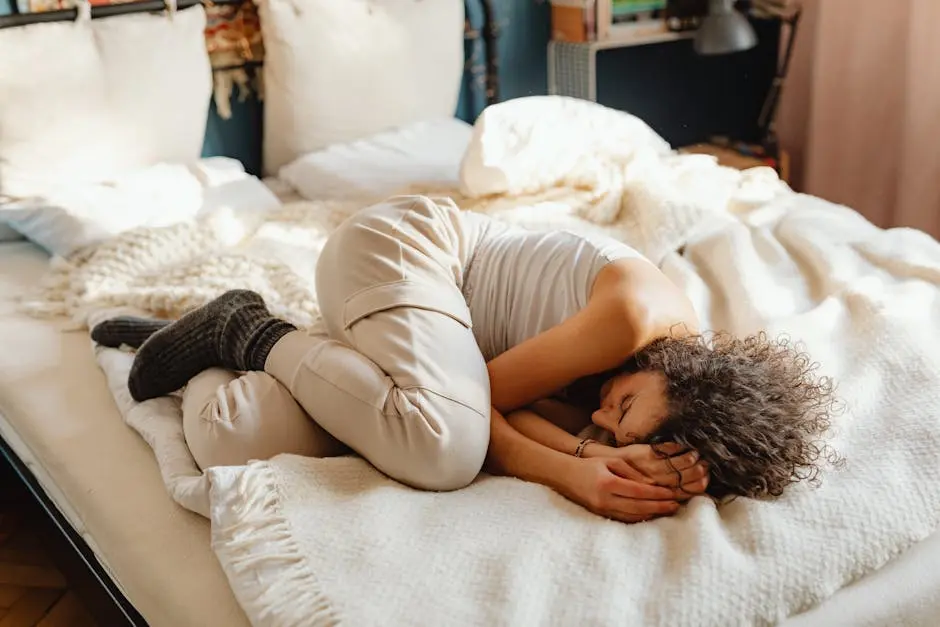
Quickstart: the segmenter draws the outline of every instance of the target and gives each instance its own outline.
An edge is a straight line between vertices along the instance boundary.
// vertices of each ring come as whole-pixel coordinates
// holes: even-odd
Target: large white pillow
[[[475,122],[473,136],[462,164],[460,174],[463,193],[473,197],[501,194],[517,194],[532,193],[552,187],[566,181],[576,183],[579,176],[599,174],[601,169],[612,164],[626,164],[639,154],[670,154],[671,146],[640,118],[590,101],[560,96],[532,96],[506,101],[486,108]]]
[[[300,157],[281,169],[277,178],[287,183],[303,197],[309,199],[351,199],[380,198],[401,192],[413,184],[420,183],[456,187],[459,183],[459,167],[470,140],[472,127],[464,121],[452,118],[421,121],[351,142],[336,144]]]
[[[85,247],[99,243],[128,230],[141,227],[160,227],[191,220],[210,212],[223,209],[242,215],[268,211],[279,206],[280,202],[260,180],[245,173],[241,164],[233,159],[215,157],[190,164],[158,164],[137,170],[105,183],[61,185],[42,196],[0,204],[0,222],[5,222],[53,255],[65,257]]]
[[[171,19],[163,15],[137,14],[71,23],[42,23],[0,31],[0,196],[24,197],[41,196],[53,187],[102,182],[159,162],[192,162],[200,157],[211,93],[211,72],[204,39],[205,11],[199,6],[180,11]]]
[[[258,0],[265,51],[265,127],[263,153],[265,174],[276,174],[281,167],[306,153],[420,120],[453,116],[457,105],[464,64],[464,4],[462,0]]]

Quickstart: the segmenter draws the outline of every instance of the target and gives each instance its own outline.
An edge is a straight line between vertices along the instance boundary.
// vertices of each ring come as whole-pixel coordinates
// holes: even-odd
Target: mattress
[[[39,280],[48,266],[48,256],[29,242],[0,243],[0,387],[0,434],[32,471],[56,505],[87,542],[129,600],[153,627],[216,626],[236,627],[248,624],[210,548],[208,521],[177,506],[168,496],[150,449],[122,420],[93,356],[87,331],[69,332],[66,320],[38,320],[16,313],[14,299]]]
[[[208,521],[181,508],[169,499],[150,448],[129,428],[124,425],[95,362],[86,330],[72,332],[65,320],[38,320],[16,313],[14,299],[38,281],[48,265],[48,256],[29,242],[0,243],[0,407],[0,433],[32,471],[51,498],[92,549],[131,602],[152,626],[233,626],[248,625],[210,548]],[[940,535],[934,535],[879,571],[842,590],[824,604],[786,622],[787,627],[830,626],[936,625],[940,612]]]

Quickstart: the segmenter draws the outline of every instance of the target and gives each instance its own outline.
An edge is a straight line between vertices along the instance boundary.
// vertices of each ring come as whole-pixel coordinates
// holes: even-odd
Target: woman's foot
[[[100,322],[91,331],[91,338],[100,345],[112,348],[118,348],[125,345],[134,349],[138,348],[155,333],[169,325],[171,321],[152,318],[146,318],[131,316],[120,316]]]
[[[128,383],[131,396],[139,402],[169,394],[181,388],[195,375],[209,368],[221,367],[233,370],[263,370],[268,353],[277,341],[296,327],[288,322],[272,317],[259,293],[246,290],[233,290],[226,293],[204,306],[189,313],[155,333],[140,346],[130,372]]]

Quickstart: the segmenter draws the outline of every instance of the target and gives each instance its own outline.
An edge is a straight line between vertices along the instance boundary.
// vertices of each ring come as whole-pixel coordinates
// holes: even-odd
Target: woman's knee
[[[386,475],[413,487],[432,490],[453,490],[469,484],[482,468],[489,439],[489,414],[489,392],[485,366],[479,353],[471,353],[462,361],[479,360],[479,367],[446,370],[452,374],[447,382],[435,381],[417,371],[405,379],[426,381],[423,386],[411,384],[403,388],[395,384],[393,377],[367,356],[344,343],[297,333],[275,347],[268,361],[268,371],[280,381],[289,383],[295,397],[311,416]],[[399,365],[417,358],[403,354]],[[431,387],[438,389],[442,394],[432,392]]]
[[[395,478],[414,487],[427,490],[448,491],[462,488],[470,484],[479,474],[484,463],[489,441],[489,417],[463,404],[427,391],[422,391],[420,407],[421,419],[426,425],[423,436],[415,439],[415,449],[402,451],[398,462],[399,476]]]

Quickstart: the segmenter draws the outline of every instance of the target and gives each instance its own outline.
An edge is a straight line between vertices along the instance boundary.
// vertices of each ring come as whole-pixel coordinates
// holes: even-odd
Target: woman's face
[[[643,440],[653,434],[666,417],[668,408],[664,376],[657,372],[643,371],[635,373],[621,374],[609,379],[600,389],[600,408],[592,414],[592,423],[612,433],[620,446]]]

